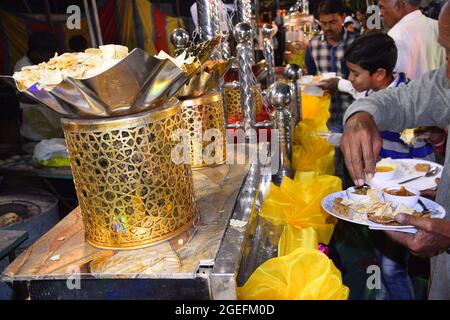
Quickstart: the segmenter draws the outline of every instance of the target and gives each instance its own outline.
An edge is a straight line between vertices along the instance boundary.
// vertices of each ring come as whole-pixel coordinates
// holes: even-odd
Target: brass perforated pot
[[[171,138],[173,131],[184,128],[179,101],[173,99],[164,105],[151,111],[135,115],[115,118],[82,120],[63,119],[62,123],[68,149],[78,200],[81,208],[87,241],[94,246],[103,248],[128,249],[147,246],[175,236],[189,228],[197,217],[197,212],[193,189],[192,173],[189,164],[176,164],[171,158],[171,153],[176,144]]]
[[[239,82],[234,81],[232,82],[224,83],[223,87],[224,93],[224,100],[225,108],[227,111],[227,119],[242,119],[242,113],[240,97],[240,86]],[[253,89],[254,99],[256,111],[256,115],[260,115],[262,113],[263,107],[260,95],[257,86],[254,86]]]
[[[224,163],[226,156],[226,141],[225,122],[222,96],[220,92],[212,91],[200,97],[181,101],[183,119],[190,138],[189,151],[190,149],[190,160],[193,169],[208,167]]]

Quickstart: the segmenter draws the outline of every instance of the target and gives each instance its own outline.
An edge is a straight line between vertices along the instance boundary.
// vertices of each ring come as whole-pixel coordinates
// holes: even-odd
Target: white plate
[[[399,183],[400,182],[420,176],[424,176],[425,172],[417,172],[414,167],[418,163],[425,163],[430,164],[431,167],[437,166],[439,168],[439,172],[435,176],[431,177],[422,177],[413,181],[404,184],[400,184],[403,186],[413,188],[421,191],[436,188],[437,186],[435,179],[441,177],[443,170],[443,166],[439,164],[429,161],[418,159],[384,159],[383,162],[388,162],[394,164],[397,168],[397,169],[392,179],[387,180],[374,177],[371,181],[367,181],[367,184],[376,189],[382,189],[386,187],[395,187],[400,186]]]
[[[321,203],[323,209],[331,215],[339,219],[358,224],[368,226],[375,229],[390,230],[403,231],[408,232],[412,232],[411,229],[416,229],[412,226],[390,226],[374,223],[367,219],[367,214],[357,214],[360,219],[356,217],[356,221],[353,217],[345,217],[333,212],[332,209],[334,203],[334,199],[340,197],[344,199],[348,199],[346,191],[340,191],[329,195],[324,198]],[[420,197],[424,204],[428,209],[434,213],[431,217],[434,218],[444,218],[446,213],[443,207],[437,203],[426,198]],[[422,207],[418,203],[414,209],[419,212],[423,211]]]

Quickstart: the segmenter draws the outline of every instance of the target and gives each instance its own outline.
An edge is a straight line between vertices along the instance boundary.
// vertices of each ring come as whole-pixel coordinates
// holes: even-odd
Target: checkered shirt
[[[328,72],[335,72],[337,76],[347,79],[349,74],[344,57],[345,52],[350,45],[358,36],[357,34],[348,32],[344,30],[344,34],[340,43],[335,48],[327,42],[323,33],[311,39],[307,47],[306,60],[306,64],[309,74],[318,74]],[[331,115],[329,123],[332,131],[342,131],[343,114],[353,100],[350,95],[342,93],[338,93],[332,96],[330,111]],[[332,127],[336,128],[336,126],[340,128],[334,130]]]

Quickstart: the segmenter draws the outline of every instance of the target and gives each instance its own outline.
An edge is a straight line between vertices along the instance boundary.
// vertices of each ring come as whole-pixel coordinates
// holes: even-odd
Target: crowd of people
[[[450,117],[450,69],[448,62],[450,51],[450,5],[447,0],[440,11],[439,22],[424,15],[420,9],[421,0],[379,0],[379,6],[383,23],[383,30],[369,29],[366,22],[367,14],[363,11],[356,12],[356,20],[346,14],[340,1],[326,0],[320,3],[317,14],[322,31],[320,35],[312,39],[308,45],[305,60],[308,73],[313,75],[324,73],[335,72],[338,77],[321,82],[321,87],[332,93],[331,116],[328,126],[331,132],[343,133],[341,147],[347,169],[356,186],[363,185],[374,176],[376,162],[381,158],[419,158],[433,160],[435,154],[445,155],[445,148]],[[450,238],[449,161],[447,156],[444,171],[437,190],[436,201],[446,208],[447,215],[445,219],[419,218],[401,215],[397,218],[399,223],[416,226],[419,231],[415,235],[393,232],[373,231],[375,254],[381,269],[382,284],[378,299],[414,299],[414,291],[408,275],[407,264],[409,253],[432,256],[429,298],[434,299],[450,299],[450,263],[449,254]],[[426,140],[408,146],[400,138],[399,133],[404,129],[418,127],[428,133]]]

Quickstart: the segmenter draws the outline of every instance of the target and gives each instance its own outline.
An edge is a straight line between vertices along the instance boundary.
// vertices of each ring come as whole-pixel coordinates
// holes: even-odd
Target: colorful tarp
[[[169,16],[162,12],[156,4],[152,4],[147,0],[105,0],[98,3],[98,12],[104,44],[114,43],[126,45],[131,49],[139,47],[154,55],[161,50],[171,53],[173,49],[170,43],[170,31],[177,27],[185,27],[184,19]],[[14,13],[4,9],[0,9],[0,74],[11,74],[15,63],[27,52],[28,35],[38,31],[49,30],[49,26],[44,15],[35,15]],[[67,15],[54,15],[52,18],[53,28],[61,49],[67,49],[69,39],[73,36],[81,34],[88,40],[89,36],[86,17],[81,17],[81,30],[69,30],[66,25]]]

